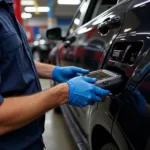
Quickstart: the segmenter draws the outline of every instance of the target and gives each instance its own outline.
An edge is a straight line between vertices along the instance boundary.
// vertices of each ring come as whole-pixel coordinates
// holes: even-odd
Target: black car
[[[57,28],[48,30],[47,34],[50,39],[63,40],[57,45],[56,56],[56,64],[62,66],[74,65],[90,69],[91,71],[101,69],[105,69],[122,75],[124,79],[123,84],[113,90],[112,95],[104,99],[104,102],[82,108],[65,105],[61,106],[61,109],[71,132],[79,149],[84,150],[88,149],[93,150],[150,150],[150,49],[150,21],[148,18],[150,11],[150,0],[122,0],[118,1],[110,0],[85,0],[81,5],[74,19],[66,37],[61,38],[61,29]],[[76,25],[76,18],[80,19],[80,24]],[[84,10],[81,11],[84,5]]]

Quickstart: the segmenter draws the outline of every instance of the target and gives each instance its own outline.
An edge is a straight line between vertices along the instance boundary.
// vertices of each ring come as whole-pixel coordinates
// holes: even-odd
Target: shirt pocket
[[[17,33],[12,33],[5,37],[6,38],[1,39],[0,46],[2,66],[4,74],[5,74],[7,70],[12,75],[8,77],[11,78],[11,76],[12,76],[16,78],[21,84],[26,85],[27,81],[27,77],[26,75],[28,71],[30,68],[30,63],[27,55],[25,51],[26,51],[23,47],[22,41],[21,40]],[[15,70],[17,71],[14,71]]]
[[[17,34],[18,33],[9,33],[5,35],[2,37],[4,38],[0,38],[0,46],[1,54],[1,58],[4,58],[8,56],[8,54],[13,52],[19,48],[22,44],[22,43],[20,39]]]

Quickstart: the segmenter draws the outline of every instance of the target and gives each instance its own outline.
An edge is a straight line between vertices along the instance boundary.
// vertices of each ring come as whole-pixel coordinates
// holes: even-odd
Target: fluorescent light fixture
[[[23,12],[21,15],[21,16],[23,19],[27,19],[32,18],[32,14],[31,13],[27,13]]]
[[[37,10],[37,8],[35,7],[26,7],[23,9],[27,12],[36,12]]]
[[[77,18],[75,18],[74,22],[77,26],[78,25],[80,24],[80,20]]]
[[[49,12],[50,10],[50,8],[48,7],[25,7],[25,11],[28,12]]]
[[[50,8],[48,7],[39,7],[37,8],[38,12],[49,12],[50,10]]]
[[[56,2],[60,5],[79,5],[81,2],[81,0],[59,0]]]
[[[27,6],[34,5],[34,1],[32,0],[22,0],[21,3],[22,6]]]

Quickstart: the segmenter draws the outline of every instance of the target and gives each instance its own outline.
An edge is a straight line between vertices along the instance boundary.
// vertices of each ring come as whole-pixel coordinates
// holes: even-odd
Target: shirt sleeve
[[[2,104],[4,99],[0,93],[0,106]],[[1,84],[1,69],[0,71],[0,86]],[[1,60],[1,55],[0,58]]]
[[[0,106],[3,102],[4,98],[0,95]],[[1,83],[1,68],[0,70],[0,85]],[[1,49],[0,51],[0,60],[1,58]]]
[[[3,103],[4,99],[0,94],[0,105]]]

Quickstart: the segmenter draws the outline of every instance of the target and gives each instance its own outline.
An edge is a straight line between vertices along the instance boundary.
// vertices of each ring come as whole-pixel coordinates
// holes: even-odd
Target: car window
[[[98,2],[94,12],[92,18],[94,18],[101,14],[102,13],[116,4],[117,4],[117,1],[119,0],[98,0]]]
[[[118,0],[92,0],[90,1],[90,5],[89,6],[89,1],[87,0],[85,0],[81,5],[73,20],[68,33],[67,35],[71,35],[76,29],[87,22],[100,14],[106,10],[110,8],[116,4]],[[87,12],[87,8],[88,6],[88,10]],[[84,16],[85,14],[85,18]]]
[[[69,34],[71,34],[77,29],[80,24],[81,18],[81,12],[79,11],[76,16],[75,19],[74,19],[69,31]]]
[[[69,35],[73,33],[82,23],[80,22],[82,22],[82,18],[87,8],[88,4],[87,0],[86,2],[85,0],[81,5],[77,13],[72,22],[72,25],[70,26]]]

